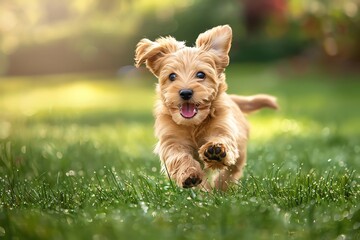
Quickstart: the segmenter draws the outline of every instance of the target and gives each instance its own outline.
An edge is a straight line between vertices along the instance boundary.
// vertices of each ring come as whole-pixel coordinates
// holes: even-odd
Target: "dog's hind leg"
[[[238,160],[236,164],[224,169],[220,170],[217,176],[215,177],[214,182],[214,188],[217,189],[221,190],[226,191],[231,184],[236,184],[239,179],[242,175],[244,164],[245,166],[246,153],[242,153],[241,157]]]

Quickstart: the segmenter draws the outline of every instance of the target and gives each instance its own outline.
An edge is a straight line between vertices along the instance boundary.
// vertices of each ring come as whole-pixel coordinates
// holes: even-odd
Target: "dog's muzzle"
[[[197,114],[198,110],[197,106],[194,103],[186,102],[180,105],[179,106],[180,114],[185,118],[189,119],[194,117]],[[191,89],[181,89],[179,92],[180,97],[184,100],[186,100],[186,101],[191,99],[193,95],[193,90]]]

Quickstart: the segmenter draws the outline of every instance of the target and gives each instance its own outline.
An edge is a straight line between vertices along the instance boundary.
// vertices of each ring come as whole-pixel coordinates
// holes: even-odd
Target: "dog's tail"
[[[235,102],[244,113],[249,113],[253,112],[262,108],[266,108],[278,109],[279,107],[278,105],[275,97],[270,95],[262,94],[257,94],[259,95],[246,96],[230,95],[231,99]]]

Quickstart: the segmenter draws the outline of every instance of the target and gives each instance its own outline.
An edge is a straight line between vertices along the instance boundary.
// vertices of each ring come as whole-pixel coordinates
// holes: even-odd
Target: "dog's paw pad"
[[[183,188],[189,188],[194,187],[198,185],[202,182],[202,179],[196,176],[191,176],[187,178],[186,178],[184,182],[182,184]]]
[[[215,145],[211,145],[205,150],[204,154],[207,159],[208,160],[212,161],[213,160],[218,161],[222,161],[226,156],[226,151],[225,147],[221,144],[213,144]]]

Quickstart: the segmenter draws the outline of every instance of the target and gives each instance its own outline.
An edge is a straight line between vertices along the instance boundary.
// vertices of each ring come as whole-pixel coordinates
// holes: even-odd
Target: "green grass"
[[[282,109],[277,112],[267,110],[248,116],[252,126],[251,139],[248,148],[248,163],[242,180],[227,192],[215,192],[207,193],[192,189],[186,190],[176,187],[167,177],[160,174],[158,159],[152,152],[156,140],[153,136],[153,123],[152,110],[155,80],[147,76],[133,78],[111,78],[98,75],[89,76],[85,75],[9,78],[0,78],[0,239],[360,239],[360,183],[359,179],[360,159],[360,143],[359,78],[356,73],[341,74],[327,73],[316,68],[303,71],[296,71],[284,65],[235,65],[228,69],[229,92],[244,94],[264,92],[277,95]]]

